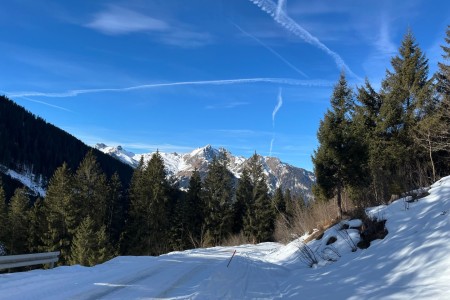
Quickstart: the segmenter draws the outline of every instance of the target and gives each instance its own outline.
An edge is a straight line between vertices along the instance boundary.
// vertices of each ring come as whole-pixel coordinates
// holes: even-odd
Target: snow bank
[[[319,261],[311,269],[301,260],[302,238],[287,245],[271,243],[233,247],[218,247],[171,253],[157,257],[119,257],[103,264],[90,268],[76,266],[9,274],[0,274],[0,299],[197,299],[356,299],[448,299],[450,288],[450,213],[450,176],[437,181],[430,189],[428,196],[406,206],[403,198],[385,206],[374,207],[367,210],[370,215],[379,218],[385,218],[389,234],[382,240],[373,241],[368,249],[352,251],[350,239],[356,244],[359,239],[358,231],[351,228],[361,226],[360,220],[346,221],[327,230],[320,240],[312,240],[308,245]],[[325,259],[327,251],[336,254],[330,260]],[[235,256],[230,261],[235,250]]]

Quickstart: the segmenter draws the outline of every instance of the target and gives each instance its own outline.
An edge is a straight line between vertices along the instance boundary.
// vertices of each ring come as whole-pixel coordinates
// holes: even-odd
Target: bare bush
[[[237,246],[245,244],[251,244],[251,243],[247,237],[241,232],[238,234],[234,234],[229,236],[222,244],[222,246]]]
[[[353,239],[351,237],[346,229],[342,229],[340,230],[336,230],[337,234],[350,246],[352,252],[358,251],[357,250],[357,246]]]
[[[336,262],[341,256],[339,252],[334,246],[330,245],[322,249],[318,254],[323,260],[331,262]]]
[[[318,260],[314,252],[307,244],[303,243],[301,243],[298,248],[300,253],[300,260],[306,265],[311,268],[312,267],[318,263]]]

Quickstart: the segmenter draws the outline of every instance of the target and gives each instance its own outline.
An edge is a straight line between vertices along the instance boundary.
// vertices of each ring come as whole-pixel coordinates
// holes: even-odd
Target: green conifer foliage
[[[61,251],[60,259],[58,263],[64,265],[69,257],[71,242],[73,236],[72,234],[76,229],[76,224],[77,216],[73,215],[79,210],[75,207],[73,183],[73,176],[65,163],[56,170],[49,183],[45,200],[44,201],[44,209],[46,220],[47,229],[46,229],[42,239],[47,251]]]
[[[392,193],[398,194],[414,187],[418,179],[413,176],[418,173],[417,167],[421,161],[426,161],[426,153],[414,143],[413,131],[417,124],[421,120],[433,109],[434,103],[432,95],[432,82],[428,78],[428,61],[420,48],[416,43],[412,33],[408,30],[399,49],[399,54],[391,59],[392,71],[386,71],[386,78],[382,81],[380,116],[377,126],[377,133],[381,137],[373,148],[373,159],[377,161],[388,184],[387,189],[388,195]]]
[[[354,105],[353,94],[346,81],[345,75],[341,73],[338,83],[335,85],[333,95],[331,99],[331,110],[328,110],[320,124],[318,135],[320,146],[314,153],[313,160],[316,178],[316,185],[313,190],[317,196],[327,199],[337,196],[338,218],[342,218],[342,194],[346,185],[352,185],[359,182],[359,179],[364,171],[361,167],[364,160],[362,148],[365,146],[356,135],[352,124],[352,120]]]
[[[8,222],[7,207],[5,194],[2,183],[0,178],[0,243],[5,244],[7,239],[8,239],[8,227],[9,229]]]
[[[185,234],[187,237],[187,244],[193,247],[198,247],[202,238],[202,225],[204,221],[204,209],[202,200],[201,196],[202,190],[202,183],[199,171],[195,169],[190,179],[189,186],[186,197],[185,202],[183,217],[183,223],[185,227]]]
[[[78,264],[85,266],[93,266],[103,262],[111,258],[111,248],[109,244],[105,228],[105,225],[98,228],[94,221],[90,216],[86,216],[76,230],[74,238],[72,243],[69,264],[73,265]]]
[[[252,193],[253,193],[253,188],[250,177],[249,173],[248,168],[244,168],[242,172],[241,176],[238,182],[236,193],[236,200],[233,204],[233,211],[234,215],[233,226],[233,233],[237,233],[241,232],[244,228],[244,220],[247,214],[247,207],[253,207],[254,205],[253,201],[254,201]]]
[[[249,162],[247,166],[252,187],[252,201],[249,202],[254,206],[247,206],[246,220],[244,222],[244,233],[251,239],[258,243],[271,240],[273,235],[275,220],[274,208],[269,194],[266,177],[264,174],[260,156],[255,153],[249,160]]]
[[[29,198],[27,192],[25,188],[18,188],[15,192],[10,202],[9,207],[8,217],[9,231],[9,240],[5,243],[10,255],[19,254],[24,254],[28,253],[28,249],[27,245],[29,233],[29,222],[28,218],[29,202]]]
[[[204,182],[203,189],[203,200],[205,207],[204,218],[205,234],[205,244],[213,246],[218,245],[231,233],[232,221],[232,202],[234,194],[233,181],[232,175],[227,168],[227,158],[225,153],[220,153],[219,157],[215,157],[209,166],[207,175]]]
[[[169,184],[166,178],[166,173],[161,155],[157,152],[152,157],[144,170],[142,162],[135,171],[130,189],[130,212],[127,236],[129,247],[128,253],[136,255],[158,255],[165,252],[168,247],[168,243],[167,238],[169,230],[169,217],[166,207],[169,201],[169,195],[170,189]]]
[[[101,170],[95,156],[92,151],[89,151],[78,167],[74,177],[74,185],[77,214],[76,215],[78,219],[74,222],[77,228],[83,219],[89,215],[98,227],[99,227],[106,223],[108,202],[110,201],[106,176]]]

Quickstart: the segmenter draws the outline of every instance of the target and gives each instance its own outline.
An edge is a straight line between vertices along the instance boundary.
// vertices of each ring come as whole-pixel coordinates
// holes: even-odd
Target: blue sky
[[[316,134],[320,120],[328,107],[333,86],[343,68],[352,87],[362,83],[366,76],[377,88],[406,31],[410,28],[430,62],[430,70],[434,72],[442,53],[439,45],[443,44],[446,29],[450,22],[450,1],[413,0],[409,1],[291,0],[284,1],[258,0],[177,0],[77,1],[15,0],[3,2],[0,12],[0,67],[0,91],[30,111],[72,134],[90,145],[100,142],[110,145],[120,145],[136,153],[153,151],[186,152],[208,144],[218,147],[225,147],[234,154],[247,157],[254,153],[276,156],[283,161],[312,170],[311,156],[317,145]]]

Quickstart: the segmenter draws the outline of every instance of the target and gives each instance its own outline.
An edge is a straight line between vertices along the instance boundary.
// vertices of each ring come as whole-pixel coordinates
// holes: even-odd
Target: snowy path
[[[0,274],[0,299],[179,299],[389,299],[450,299],[450,176],[433,185],[428,196],[413,203],[406,210],[403,200],[399,200],[388,206],[382,206],[370,209],[370,214],[387,219],[386,225],[389,233],[384,239],[373,242],[370,248],[351,252],[349,245],[338,233],[339,224],[327,230],[321,240],[315,240],[308,244],[317,253],[326,248],[326,242],[331,235],[338,238],[333,245],[339,253],[339,259],[332,263],[321,260],[315,268],[308,268],[299,257],[298,240],[286,245],[272,243],[199,249],[171,253],[157,257],[118,257],[100,265],[91,268],[76,266],[9,274]],[[355,241],[358,237],[356,230],[348,229],[349,234]],[[228,261],[235,249],[237,253],[227,268]]]

